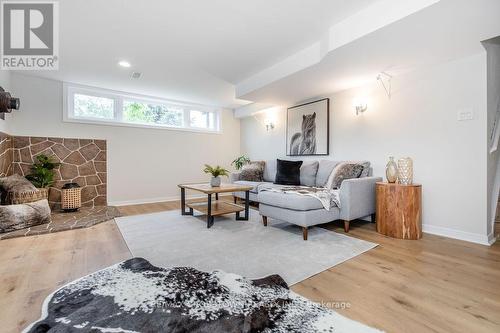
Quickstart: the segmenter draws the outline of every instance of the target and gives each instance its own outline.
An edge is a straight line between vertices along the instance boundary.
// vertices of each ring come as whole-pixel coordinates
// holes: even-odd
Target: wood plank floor
[[[344,302],[350,307],[336,310],[348,317],[389,332],[500,332],[500,243],[488,247],[426,234],[421,241],[405,241],[388,238],[377,234],[372,223],[353,223],[349,236],[379,243],[379,247],[297,284],[292,287],[294,291],[315,301],[335,306],[337,302]],[[0,332],[17,332],[40,316],[41,305],[45,297],[58,287],[72,280],[131,257],[115,223],[111,221],[90,228],[31,237],[4,240],[0,242]],[[163,203],[120,207],[121,212],[125,215],[131,215],[178,209],[178,202]],[[326,228],[343,234],[341,223],[330,223]]]

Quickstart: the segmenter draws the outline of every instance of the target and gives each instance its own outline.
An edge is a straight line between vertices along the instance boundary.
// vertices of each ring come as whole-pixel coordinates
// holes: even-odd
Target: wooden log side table
[[[377,232],[394,238],[415,240],[422,238],[422,211],[421,207],[422,197],[422,186],[418,184],[406,185],[392,183],[378,182],[376,185],[376,220]]]

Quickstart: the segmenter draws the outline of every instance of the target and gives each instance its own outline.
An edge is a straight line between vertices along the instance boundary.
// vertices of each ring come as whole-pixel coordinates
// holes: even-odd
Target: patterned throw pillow
[[[342,162],[337,165],[332,171],[325,186],[326,188],[331,189],[338,189],[341,185],[344,180],[348,179],[359,178],[365,166],[356,163]]]
[[[242,167],[239,179],[245,181],[261,182],[263,181],[263,177],[265,165],[265,161],[253,161],[247,164],[246,164]]]
[[[363,170],[360,176],[358,177],[360,178],[364,177],[368,177],[370,173],[370,171],[371,163],[368,161],[360,161],[356,162],[352,162],[352,163],[356,163],[361,165],[363,166]]]
[[[363,170],[359,178],[368,177],[370,174],[371,168],[371,164],[369,161],[365,161],[349,160],[351,161],[346,161],[346,162],[354,164],[359,164],[363,166]]]

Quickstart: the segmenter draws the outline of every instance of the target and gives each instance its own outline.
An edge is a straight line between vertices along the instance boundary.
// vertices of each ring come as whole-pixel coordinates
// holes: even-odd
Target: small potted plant
[[[213,167],[209,165],[205,164],[205,168],[203,171],[208,174],[211,174],[212,176],[210,183],[211,187],[219,187],[221,184],[221,176],[227,176],[229,175],[229,171],[219,166]]]
[[[50,186],[54,184],[54,170],[61,164],[56,162],[50,157],[43,154],[36,156],[36,161],[31,168],[31,173],[25,177],[42,192],[44,192],[44,197],[48,199],[48,190]]]
[[[240,170],[244,165],[249,163],[250,161],[250,160],[247,156],[243,155],[239,157],[232,161],[231,165],[234,165],[236,169],[236,170]]]

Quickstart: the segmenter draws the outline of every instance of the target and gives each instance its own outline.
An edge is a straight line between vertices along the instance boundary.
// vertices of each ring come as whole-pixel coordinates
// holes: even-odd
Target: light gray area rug
[[[259,212],[250,209],[250,221],[236,221],[233,215],[216,217],[213,228],[207,229],[205,216],[182,216],[179,211],[172,211],[143,215],[116,218],[116,222],[133,256],[147,259],[154,265],[166,268],[181,266],[191,267],[204,271],[220,270],[241,275],[253,279],[278,274],[290,285],[294,284],[374,248],[377,244],[350,237],[317,227],[310,228],[308,240],[303,241],[301,228],[278,220],[269,220],[268,227],[261,225]]]

